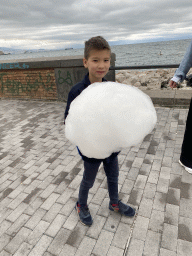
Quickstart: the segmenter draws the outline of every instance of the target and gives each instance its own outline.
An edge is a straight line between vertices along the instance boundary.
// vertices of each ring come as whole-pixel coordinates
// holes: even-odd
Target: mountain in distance
[[[10,54],[14,54],[29,53],[34,52],[47,51],[44,49],[20,49],[10,48],[4,47],[0,47],[0,52],[3,52],[5,55]]]

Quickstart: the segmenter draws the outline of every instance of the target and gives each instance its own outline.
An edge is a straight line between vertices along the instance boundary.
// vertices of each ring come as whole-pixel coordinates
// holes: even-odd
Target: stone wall
[[[172,90],[169,86],[169,82],[170,80],[173,76],[176,70],[176,68],[167,68],[169,69],[165,69],[145,70],[140,71],[138,70],[123,70],[117,73],[116,76],[116,81],[122,83],[132,85],[136,87],[138,87],[143,90],[154,90],[161,89]],[[182,89],[186,89],[186,81],[182,82],[179,87]],[[192,73],[190,70],[188,74]]]
[[[85,75],[88,71],[84,68],[82,58],[83,60],[83,56],[71,56],[69,57],[46,58],[32,59],[26,59],[8,62],[4,61],[0,61],[0,98],[34,99],[53,100],[57,100],[66,101],[70,90],[73,85],[82,80]],[[106,79],[110,81],[115,81],[115,70],[110,70],[106,76]],[[112,54],[111,66],[115,67],[115,54]]]

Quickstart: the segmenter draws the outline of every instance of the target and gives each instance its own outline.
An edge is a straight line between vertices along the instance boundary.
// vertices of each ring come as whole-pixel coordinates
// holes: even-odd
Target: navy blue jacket
[[[82,81],[73,86],[69,93],[68,97],[67,104],[64,116],[64,121],[68,114],[71,102],[79,95],[80,95],[83,90],[85,89],[91,84],[89,78],[89,74],[87,74]],[[82,154],[78,148],[79,153],[84,161],[90,162],[94,162],[103,161],[104,159],[101,159],[89,158],[83,155]],[[105,159],[111,161],[109,160],[114,157],[115,157],[120,153],[118,152],[114,152],[116,153],[112,153],[112,155]],[[107,81],[107,80],[103,78],[102,80],[103,82]],[[65,125],[65,120],[64,122]]]

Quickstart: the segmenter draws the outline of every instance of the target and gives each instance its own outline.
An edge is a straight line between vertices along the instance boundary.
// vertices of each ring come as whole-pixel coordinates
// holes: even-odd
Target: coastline
[[[136,70],[122,70],[117,73],[116,74],[116,82],[117,82],[134,86],[144,91],[147,90],[155,90],[159,89],[166,90],[171,90],[173,89],[169,87],[169,82],[170,80],[173,76],[176,70],[176,68],[169,68],[167,69],[144,70],[142,71]],[[178,90],[192,90],[192,87],[187,86],[187,82],[185,80],[181,83],[179,83]],[[187,75],[192,74],[192,70],[187,73],[189,74]]]

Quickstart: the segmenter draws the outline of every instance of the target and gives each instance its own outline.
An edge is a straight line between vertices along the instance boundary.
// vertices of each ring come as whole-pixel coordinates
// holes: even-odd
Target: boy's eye
[[[109,59],[106,59],[105,62],[109,62]]]
[[[95,62],[99,61],[95,59],[93,61]]]

